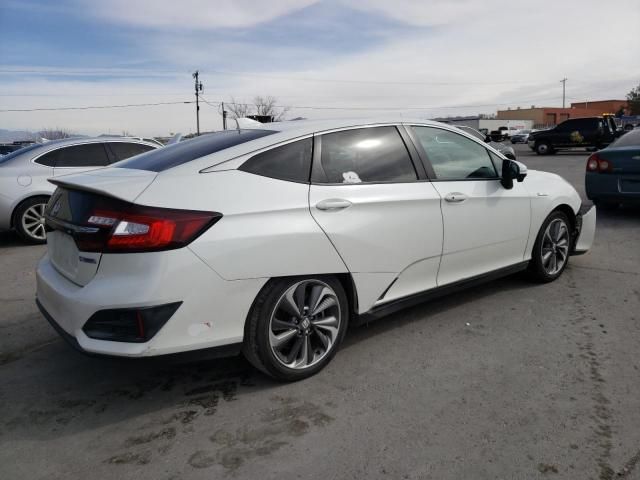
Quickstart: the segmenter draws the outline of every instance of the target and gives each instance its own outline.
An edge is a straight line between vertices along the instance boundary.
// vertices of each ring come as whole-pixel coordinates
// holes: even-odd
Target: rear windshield
[[[640,147],[640,130],[635,129],[626,133],[611,145],[617,147],[622,147],[635,146]]]
[[[42,147],[42,144],[31,144],[33,145],[26,146],[12,152],[6,155],[2,156],[0,156],[0,164],[4,163],[16,157],[17,156],[29,151],[37,148]]]
[[[257,139],[278,132],[270,130],[228,130],[224,131],[208,134],[151,151],[142,154],[113,164],[114,167],[160,172],[186,163],[196,159],[231,147]]]

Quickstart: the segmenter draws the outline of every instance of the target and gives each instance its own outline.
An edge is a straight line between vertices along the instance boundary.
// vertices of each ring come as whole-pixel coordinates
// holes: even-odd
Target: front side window
[[[154,150],[154,147],[147,145],[138,143],[124,142],[108,142],[108,147],[111,151],[115,157],[115,161],[120,161],[151,150]]]
[[[416,172],[406,147],[399,133],[394,126],[355,129],[325,134],[321,136],[321,152],[319,165],[314,165],[312,178],[315,183],[347,184],[391,182],[410,182],[418,180]]]
[[[63,167],[75,167],[79,168],[86,167],[99,167],[108,165],[109,163],[106,151],[102,143],[88,143],[90,144],[75,145],[61,148],[48,153],[37,162],[47,162],[42,164],[55,166],[56,168]]]
[[[455,180],[493,178],[497,178],[497,173],[487,149],[478,143],[463,136],[446,130],[430,127],[413,127],[419,142],[425,151],[428,159],[432,166],[437,178],[445,180]]]
[[[309,138],[290,143],[258,154],[252,157],[241,165],[239,170],[259,175],[282,180],[308,183],[312,158],[313,138]]]

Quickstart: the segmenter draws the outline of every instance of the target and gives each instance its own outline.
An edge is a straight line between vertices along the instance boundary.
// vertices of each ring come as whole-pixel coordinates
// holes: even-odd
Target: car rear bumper
[[[596,207],[593,205],[583,205],[578,213],[576,217],[576,226],[577,234],[572,254],[575,255],[585,254],[591,247],[595,236],[596,222]]]
[[[585,176],[585,189],[588,198],[592,200],[631,201],[635,202],[640,200],[640,175],[628,175],[604,174],[591,172],[587,172]]]
[[[243,340],[245,320],[252,303],[267,279],[255,279],[228,281],[222,279],[187,248],[177,250],[142,254],[103,254],[97,275],[85,286],[76,285],[58,272],[46,254],[39,262],[36,275],[38,305],[46,318],[60,334],[77,348],[85,352],[110,356],[139,357],[169,354],[214,347],[237,344]],[[151,307],[177,301],[183,303],[154,337],[143,343],[135,343],[94,339],[85,334],[83,327],[89,318],[98,311],[110,309]]]

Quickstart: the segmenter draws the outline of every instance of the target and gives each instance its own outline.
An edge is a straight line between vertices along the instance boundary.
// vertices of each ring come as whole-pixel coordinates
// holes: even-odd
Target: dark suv
[[[606,147],[618,136],[615,122],[612,116],[604,116],[600,117],[590,117],[569,119],[550,129],[529,133],[528,146],[537,153],[541,155],[551,154],[558,150],[579,147],[593,147],[598,149]]]

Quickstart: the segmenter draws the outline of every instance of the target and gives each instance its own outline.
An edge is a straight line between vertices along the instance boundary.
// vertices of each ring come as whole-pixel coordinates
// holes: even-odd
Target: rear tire
[[[553,211],[543,223],[537,236],[532,252],[532,258],[529,263],[529,271],[533,279],[542,283],[547,283],[556,280],[562,273],[568,264],[571,247],[571,230],[570,223],[566,214],[560,211]]]
[[[340,282],[334,276],[319,275],[304,277],[291,277],[272,279],[265,285],[256,298],[247,319],[243,349],[244,355],[253,366],[275,379],[283,381],[295,381],[310,377],[325,367],[335,355],[347,329],[349,313],[347,296]]]
[[[49,197],[41,196],[30,198],[19,204],[15,211],[13,219],[13,226],[20,237],[26,242],[32,244],[41,244],[46,243],[46,234],[44,222],[44,213]]]

